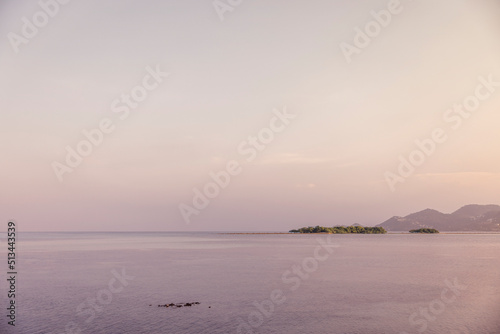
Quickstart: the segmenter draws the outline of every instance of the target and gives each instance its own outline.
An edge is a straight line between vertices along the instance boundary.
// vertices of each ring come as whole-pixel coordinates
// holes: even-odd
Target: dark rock
[[[157,306],[160,307],[166,307],[166,308],[170,307],[174,307],[178,308],[183,307],[190,307],[195,305],[199,305],[201,303],[199,302],[188,302],[186,303],[182,303],[176,304],[172,303],[168,304],[162,304]],[[152,306],[151,303],[150,306]],[[211,308],[211,306],[208,307]]]

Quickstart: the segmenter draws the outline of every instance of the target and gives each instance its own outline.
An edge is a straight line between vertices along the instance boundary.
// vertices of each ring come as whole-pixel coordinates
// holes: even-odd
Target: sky
[[[376,225],[395,215],[403,216],[429,207],[449,213],[466,204],[500,204],[500,157],[498,153],[500,113],[500,2],[492,0],[392,1],[205,0],[95,1],[32,0],[0,2],[0,220],[16,220],[19,231],[284,231],[301,226],[351,224]]]

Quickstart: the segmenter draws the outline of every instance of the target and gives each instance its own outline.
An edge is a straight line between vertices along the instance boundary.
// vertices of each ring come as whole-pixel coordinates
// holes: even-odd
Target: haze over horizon
[[[500,30],[498,1],[448,0],[432,3],[402,0],[397,10],[365,45],[346,57],[345,44],[354,46],[357,33],[396,3],[389,1],[318,1],[313,4],[302,1],[244,1],[221,15],[211,1],[85,2],[72,1],[64,5],[26,42],[13,47],[12,33],[23,36],[23,16],[30,20],[42,9],[37,1],[1,3],[0,93],[0,148],[2,153],[0,203],[2,221],[15,220],[22,231],[275,231],[310,225],[360,224],[374,226],[393,216],[404,216],[428,207],[448,214],[467,204],[500,204],[500,157],[494,147],[500,140]],[[192,197],[226,169],[230,162],[236,160],[230,180],[201,209],[194,206]],[[76,167],[67,166],[68,147],[74,151],[85,140],[95,141],[86,157],[72,158]],[[188,224],[179,210],[182,203],[196,210]],[[398,169],[409,172],[390,187],[386,178],[388,172],[398,176]],[[71,172],[55,173],[54,161],[69,168]],[[422,163],[401,168],[401,158]],[[141,101],[126,102],[135,89]],[[455,106],[466,103],[472,112]],[[254,142],[261,135],[267,142]]]

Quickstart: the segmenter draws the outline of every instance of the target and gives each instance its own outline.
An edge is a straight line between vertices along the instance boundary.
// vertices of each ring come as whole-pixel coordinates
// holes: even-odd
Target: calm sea
[[[81,333],[98,334],[168,333],[176,334],[199,333],[342,333],[356,334],[410,333],[500,333],[500,234],[450,234],[428,235],[392,234],[382,235],[301,235],[190,233],[20,233],[17,240],[16,317],[15,327],[7,325],[8,281],[1,279],[2,303],[0,333],[45,334]],[[200,302],[191,306],[164,308],[158,304]],[[7,277],[6,252],[2,248],[3,277]]]

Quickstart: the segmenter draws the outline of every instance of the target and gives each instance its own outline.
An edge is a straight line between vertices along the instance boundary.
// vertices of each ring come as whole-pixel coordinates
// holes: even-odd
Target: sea
[[[45,233],[26,232],[17,234],[16,247],[15,281],[9,281],[6,234],[0,234],[2,264],[0,334],[134,334],[297,333],[382,334],[443,333],[500,334],[500,234],[423,234],[391,233],[382,235],[272,234],[246,234],[207,232],[113,232]],[[10,323],[11,299],[15,302],[15,321]],[[16,297],[7,297],[12,287]]]

